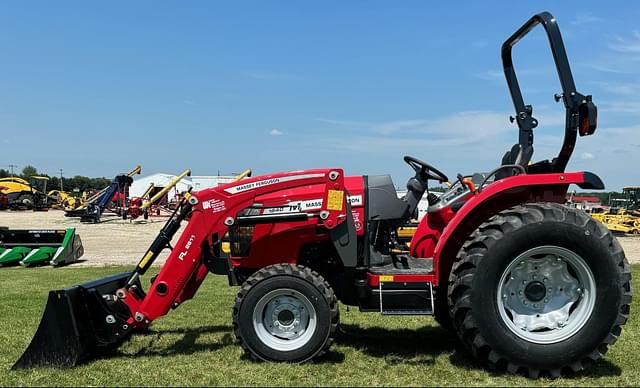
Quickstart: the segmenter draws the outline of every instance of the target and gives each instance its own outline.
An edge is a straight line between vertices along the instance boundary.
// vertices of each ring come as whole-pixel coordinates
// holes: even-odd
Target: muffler
[[[128,306],[115,296],[116,290],[124,287],[132,273],[127,272],[93,281],[62,290],[57,290],[49,292],[48,301],[41,322],[30,344],[20,358],[13,366],[13,370],[47,366],[60,367],[70,367],[114,350],[130,336],[131,329],[126,321],[132,316]],[[142,290],[138,281],[136,290]]]

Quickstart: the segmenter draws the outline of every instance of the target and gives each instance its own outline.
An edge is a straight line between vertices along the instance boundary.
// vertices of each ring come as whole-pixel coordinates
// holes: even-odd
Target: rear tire
[[[18,207],[24,207],[28,209],[33,209],[35,203],[33,195],[31,193],[27,193],[25,194],[21,194],[17,197],[16,202],[15,202]]]
[[[236,336],[245,352],[257,360],[300,363],[325,354],[333,342],[339,320],[339,312],[337,299],[330,285],[317,273],[308,268],[290,264],[279,264],[266,267],[256,272],[246,280],[239,291],[233,311],[233,323]]]
[[[450,275],[448,296],[452,321],[462,342],[482,362],[496,369],[537,377],[541,374],[557,377],[566,372],[578,372],[602,358],[608,347],[616,342],[629,315],[632,291],[630,267],[618,242],[604,226],[581,211],[551,202],[518,206],[501,212],[480,226],[463,246],[454,264]]]

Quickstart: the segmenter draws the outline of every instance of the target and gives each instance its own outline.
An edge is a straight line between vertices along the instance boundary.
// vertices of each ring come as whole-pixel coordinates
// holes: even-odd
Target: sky
[[[189,167],[195,175],[231,174],[252,167],[254,175],[311,168],[344,168],[347,175],[391,174],[400,187],[412,173],[401,157],[408,154],[428,162],[454,178],[457,173],[467,174],[497,168],[504,152],[517,141],[517,128],[507,118],[514,113],[502,70],[500,51],[502,42],[535,13],[546,10],[554,14],[561,29],[578,92],[591,95],[599,108],[599,127],[594,136],[579,138],[568,170],[587,170],[600,175],[610,191],[640,181],[640,3],[611,1],[519,2],[336,1],[308,2],[274,1],[105,1],[3,1],[0,16],[0,167],[33,165],[45,173],[112,177],[141,163],[143,175],[159,172],[176,174]],[[564,124],[564,107],[553,100],[560,87],[543,29],[537,28],[514,48],[514,61],[526,102],[533,105],[539,124],[535,131],[534,161],[553,158],[561,146]]]

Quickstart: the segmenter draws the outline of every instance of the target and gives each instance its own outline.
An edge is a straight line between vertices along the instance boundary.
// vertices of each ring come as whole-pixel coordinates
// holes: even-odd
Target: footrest
[[[433,310],[429,309],[390,309],[388,310],[383,310],[381,311],[382,315],[433,315]]]
[[[432,315],[434,310],[433,288],[431,282],[423,283],[413,283],[405,284],[389,283],[379,282],[378,288],[373,290],[374,294],[378,293],[380,313],[384,315]]]
[[[416,258],[406,255],[399,255],[393,263],[381,266],[373,266],[369,268],[369,272],[373,274],[380,275],[389,274],[387,275],[408,274],[429,274],[433,273],[433,258]]]

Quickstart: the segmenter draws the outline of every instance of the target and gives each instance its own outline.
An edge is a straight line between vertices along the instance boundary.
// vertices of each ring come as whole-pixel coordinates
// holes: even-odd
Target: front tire
[[[604,226],[581,211],[557,204],[543,203],[518,206],[501,212],[480,226],[463,246],[452,268],[448,296],[452,321],[462,341],[480,361],[494,368],[535,377],[542,374],[559,377],[563,372],[578,372],[603,357],[607,347],[615,342],[628,318],[631,300],[631,278],[630,267],[618,242]]]
[[[337,299],[331,287],[320,275],[308,268],[289,264],[278,264],[263,268],[252,275],[243,284],[237,297],[233,312],[233,322],[236,336],[244,350],[253,358],[258,360],[295,363],[308,361],[325,353],[333,342],[339,319],[339,313]]]

